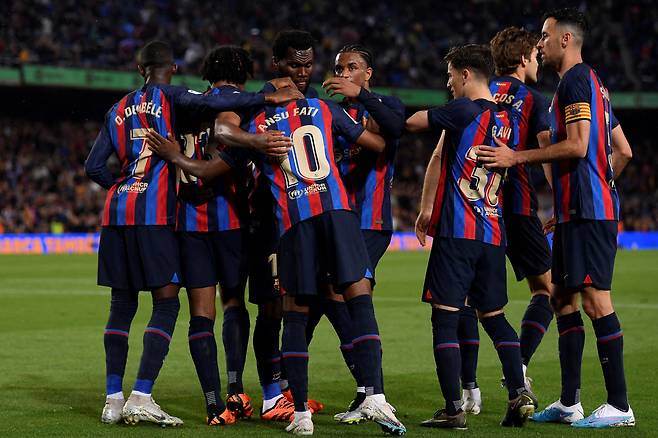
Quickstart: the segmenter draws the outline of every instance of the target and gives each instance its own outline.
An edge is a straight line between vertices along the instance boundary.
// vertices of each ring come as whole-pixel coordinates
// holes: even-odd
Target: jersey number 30
[[[493,207],[498,205],[498,192],[502,179],[502,175],[497,172],[493,172],[485,168],[483,164],[478,161],[474,148],[470,148],[466,155],[466,160],[471,161],[476,163],[468,179],[460,177],[459,182],[459,186],[462,192],[470,202],[477,201],[483,198],[488,205]],[[490,174],[493,174],[491,179],[488,178]]]
[[[287,188],[297,185],[299,177],[309,181],[315,181],[324,179],[329,175],[331,170],[329,162],[327,158],[325,141],[322,132],[317,126],[311,125],[305,125],[292,132],[292,139],[293,147],[290,152],[281,163],[281,167],[285,174]],[[291,159],[294,164],[294,171],[291,165]]]

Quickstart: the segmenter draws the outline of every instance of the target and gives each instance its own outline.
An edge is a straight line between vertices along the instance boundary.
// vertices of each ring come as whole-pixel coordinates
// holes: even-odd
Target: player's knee
[[[244,295],[244,288],[239,286],[234,288],[222,288],[220,294],[224,310],[225,310],[229,307],[245,306]]]
[[[115,312],[119,312],[122,314],[131,316],[131,319],[136,314],[138,306],[137,292],[112,289],[112,293],[110,307],[110,311]]]
[[[264,318],[272,320],[281,320],[283,315],[282,300],[280,299],[274,299],[268,301],[264,303],[259,304],[258,315]]]
[[[180,310],[180,302],[177,296],[173,297],[169,297],[160,299],[153,299],[153,312],[165,313],[177,317]]]
[[[504,308],[500,307],[502,308],[492,310],[484,311],[477,311],[478,319],[481,320],[498,315],[504,313]]]
[[[614,311],[610,298],[609,293],[601,291],[595,291],[591,293],[584,292],[582,296],[582,306],[584,311],[590,319],[594,320],[610,314]]]

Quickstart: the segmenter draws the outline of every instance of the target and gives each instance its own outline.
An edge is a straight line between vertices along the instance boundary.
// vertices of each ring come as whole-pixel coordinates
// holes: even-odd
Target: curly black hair
[[[294,30],[286,30],[279,32],[274,41],[272,50],[274,58],[278,60],[285,58],[287,53],[288,48],[292,48],[298,50],[314,49],[315,41],[312,35],[307,31],[292,29]]]
[[[349,44],[341,48],[338,53],[356,53],[360,55],[365,62],[368,67],[373,67],[373,55],[371,51],[364,46],[357,44]]]
[[[204,60],[201,70],[202,78],[208,81],[212,84],[221,80],[236,84],[245,84],[249,76],[253,76],[253,61],[248,51],[240,47],[227,45],[217,47],[207,54]]]

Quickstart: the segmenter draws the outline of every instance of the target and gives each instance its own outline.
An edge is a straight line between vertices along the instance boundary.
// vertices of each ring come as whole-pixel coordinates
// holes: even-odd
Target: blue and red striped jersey
[[[543,95],[515,77],[495,77],[490,83],[490,91],[497,102],[515,113],[514,135],[517,140],[516,150],[525,150],[537,146],[536,136],[541,132],[550,130],[550,124],[548,112],[549,102]],[[506,213],[518,214],[528,216],[536,216],[538,205],[535,189],[530,180],[529,167],[522,163],[507,170],[507,177],[503,186],[503,194]]]
[[[186,201],[185,197],[179,196],[179,201],[177,219],[177,230],[191,232],[211,232],[232,230],[241,228],[247,208],[246,203],[246,179],[238,169],[215,179],[209,184],[215,197],[207,203],[198,204]],[[209,139],[210,129],[183,135],[184,152],[189,158],[203,159],[205,154]],[[181,176],[180,183],[190,185],[192,189],[204,187],[202,180],[187,174],[181,170]],[[207,93],[218,95],[240,93],[238,89],[232,86],[224,86],[210,89]]]
[[[514,134],[513,115],[502,107],[491,101],[480,99],[474,101],[464,98],[456,99],[441,107],[433,108],[428,111],[429,126],[440,135],[442,129],[446,131],[441,157],[441,169],[428,235],[475,240],[498,246],[506,244],[502,213],[501,191],[502,173],[488,170],[477,160],[474,147],[482,144],[495,146],[494,136],[513,147],[515,143]]]
[[[146,145],[145,136],[147,130],[152,129],[165,136],[189,132],[202,121],[212,121],[218,112],[264,105],[264,96],[252,93],[224,96],[200,94],[182,87],[165,84],[145,84],[143,87],[128,94],[115,104],[106,115],[104,124],[92,148],[85,166],[88,176],[108,190],[102,220],[102,226],[116,225],[121,226],[144,225],[175,225],[177,169],[151,152]],[[106,165],[108,158],[115,153],[120,163],[120,173],[117,179],[113,178]]]
[[[400,137],[392,136],[386,136],[386,148],[381,152],[371,151],[345,139],[341,135],[336,141],[336,161],[352,206],[360,217],[361,229],[393,231],[393,226],[391,200],[391,193],[394,175],[394,162]],[[362,121],[373,117],[362,103],[345,101],[342,106],[354,120]],[[390,115],[404,121],[404,107],[398,99],[372,94],[390,109]]]
[[[311,98],[291,102],[281,107],[267,107],[248,122],[248,130],[252,133],[262,133],[268,130],[278,130],[292,138],[293,146],[285,158],[270,158],[258,153],[251,153],[251,159],[267,179],[269,183],[270,190],[276,203],[276,215],[281,235],[297,223],[328,211],[337,210],[351,210],[346,191],[334,160],[334,136],[342,135],[354,142],[363,132],[363,126],[350,118],[339,105],[334,102]],[[245,149],[233,149],[222,156],[230,163],[235,157],[245,153]]]
[[[560,81],[550,108],[551,136],[554,144],[567,138],[567,124],[583,120],[591,121],[587,153],[585,157],[563,160],[552,163],[554,203],[556,221],[561,223],[579,219],[600,220],[619,220],[619,198],[614,182],[614,177],[611,162],[612,151],[611,140],[611,131],[617,124],[613,114],[607,90],[594,70],[585,63],[579,63],[566,72]]]

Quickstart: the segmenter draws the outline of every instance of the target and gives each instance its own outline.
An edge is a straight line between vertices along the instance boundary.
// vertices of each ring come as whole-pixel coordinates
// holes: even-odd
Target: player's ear
[[[561,46],[562,48],[566,48],[569,42],[573,37],[573,35],[569,32],[564,32],[561,39]]]
[[[138,64],[137,66],[138,74],[139,72],[140,76],[145,77],[146,71],[145,73],[145,68],[140,64]]]
[[[462,83],[465,84],[466,82],[470,77],[471,73],[468,69],[464,69],[463,71],[462,69]]]
[[[525,68],[528,64],[530,61],[529,59],[524,56],[526,55],[522,55],[520,59],[520,63],[519,63],[521,67]]]
[[[275,57],[273,56],[271,60],[271,62],[272,68],[274,72],[278,72],[279,70],[279,60]]]
[[[372,76],[373,70],[371,67],[368,67],[365,71],[365,80],[368,81],[369,81]]]
[[[172,74],[176,74],[178,70],[178,68],[177,64],[172,64],[172,66],[171,70]]]

